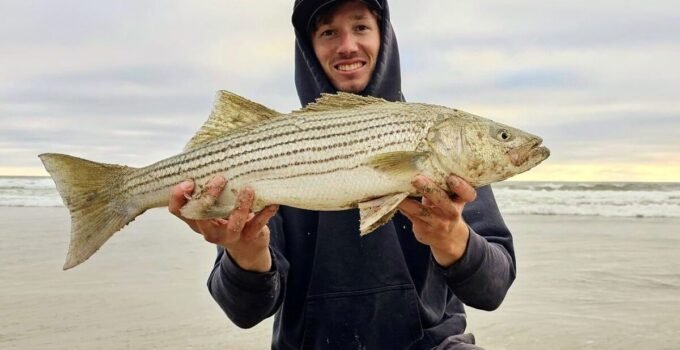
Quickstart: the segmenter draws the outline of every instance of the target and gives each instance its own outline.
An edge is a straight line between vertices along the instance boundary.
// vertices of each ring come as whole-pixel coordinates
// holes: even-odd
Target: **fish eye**
[[[512,139],[512,136],[508,130],[502,129],[498,131],[497,138],[501,141],[508,141]]]

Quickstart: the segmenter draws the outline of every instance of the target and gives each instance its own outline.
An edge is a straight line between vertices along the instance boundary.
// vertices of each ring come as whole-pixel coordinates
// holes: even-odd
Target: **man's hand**
[[[242,269],[250,271],[265,272],[271,270],[271,257],[268,247],[270,239],[270,231],[266,225],[279,207],[274,205],[266,207],[256,215],[251,212],[254,196],[253,190],[249,188],[242,189],[237,196],[238,206],[232,211],[227,219],[192,220],[183,217],[180,212],[180,208],[185,205],[195,186],[192,180],[187,180],[172,188],[168,207],[170,212],[184,221],[196,232],[202,235],[206,241],[222,246]],[[226,180],[221,176],[216,176],[210,180],[205,196],[209,196],[212,201],[216,200],[226,185]]]
[[[434,182],[425,176],[420,175],[415,177],[412,183],[417,190],[423,196],[421,202],[406,198],[399,206],[399,210],[413,223],[413,231],[418,241],[430,246],[433,256],[439,265],[448,267],[461,258],[466,249],[469,235],[469,230],[461,215],[465,204],[472,201],[476,198],[476,190],[462,179],[452,175],[447,178],[447,183],[450,190],[455,196],[449,197],[448,193],[439,188]]]

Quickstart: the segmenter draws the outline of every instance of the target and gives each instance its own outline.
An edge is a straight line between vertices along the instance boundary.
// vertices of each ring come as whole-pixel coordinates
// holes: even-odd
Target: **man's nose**
[[[358,49],[356,38],[350,33],[343,33],[340,37],[340,41],[337,50],[339,54],[350,54],[359,50]]]

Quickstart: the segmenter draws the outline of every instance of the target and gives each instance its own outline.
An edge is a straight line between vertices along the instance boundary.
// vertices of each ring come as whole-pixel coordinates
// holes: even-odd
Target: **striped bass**
[[[99,163],[61,154],[48,153],[39,155],[71,215],[71,239],[64,269],[74,267],[89,258],[116,232],[148,209],[168,205],[169,189],[185,179],[194,179],[199,186],[180,213],[191,220],[225,217],[236,207],[236,193],[245,186],[250,186],[255,192],[253,211],[258,211],[267,205],[277,204],[312,210],[339,210],[359,207],[360,213],[360,231],[363,236],[388,221],[404,198],[419,195],[410,182],[416,174],[427,175],[441,188],[446,189],[445,177],[453,173],[476,187],[503,180],[532,168],[549,157],[549,150],[541,145],[541,138],[511,127],[466,112],[437,105],[397,102],[345,93],[326,94],[300,110],[282,114],[229,92],[219,91],[210,118],[189,142],[182,153],[141,168]],[[228,179],[227,187],[212,206],[205,199],[206,183],[218,173]]]

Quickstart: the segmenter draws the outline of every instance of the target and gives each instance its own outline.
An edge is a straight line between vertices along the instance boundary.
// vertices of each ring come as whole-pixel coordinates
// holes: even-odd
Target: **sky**
[[[65,153],[101,162],[143,166],[178,153],[210,114],[216,90],[228,90],[285,113],[300,107],[293,79],[294,36],[290,20],[293,1],[276,0],[264,1],[128,1],[20,1],[0,0],[0,175],[47,175],[37,156],[46,152]],[[559,181],[680,181],[680,3],[676,0],[632,1],[609,0],[569,1],[515,0],[419,1],[391,0],[390,7],[401,54],[403,90],[407,101],[441,104],[483,116],[541,136],[553,155],[534,169],[513,179]]]

